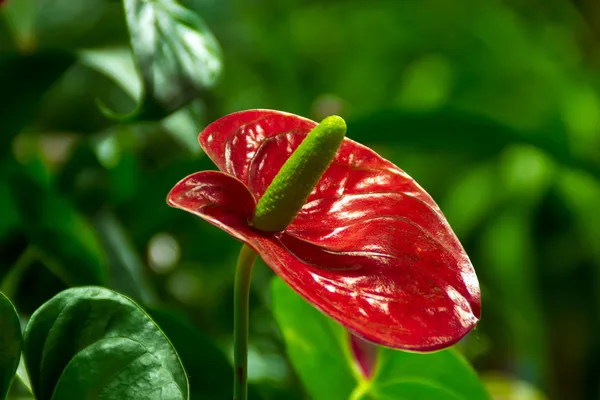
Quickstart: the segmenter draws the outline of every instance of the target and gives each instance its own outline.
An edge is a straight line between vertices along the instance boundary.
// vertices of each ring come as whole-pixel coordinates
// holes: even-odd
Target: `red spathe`
[[[368,148],[346,138],[326,171],[296,218],[282,233],[259,232],[249,225],[256,204],[284,163],[316,123],[296,115],[270,110],[249,110],[228,115],[208,126],[199,136],[200,145],[221,171],[203,171],[186,177],[173,188],[168,197],[169,205],[194,213],[251,246],[280,277],[312,304],[360,337],[384,346],[415,351],[430,351],[445,348],[457,342],[474,327],[480,317],[480,292],[477,277],[467,255],[434,200],[406,173]]]

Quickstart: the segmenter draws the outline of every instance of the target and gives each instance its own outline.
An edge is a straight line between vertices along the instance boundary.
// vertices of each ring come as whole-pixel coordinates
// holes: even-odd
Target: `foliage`
[[[104,399],[135,398],[154,398],[180,400],[189,399],[187,376],[176,352],[169,341],[159,328],[139,306],[130,300],[110,290],[94,287],[80,287],[63,291],[39,308],[31,317],[24,333],[23,353],[36,399],[60,399],[93,397]]]
[[[174,1],[132,1],[86,0],[5,0],[0,7],[0,87],[4,96],[0,126],[0,289],[13,302],[23,322],[63,290],[76,285],[101,285],[120,292],[146,308],[172,341],[189,376],[191,398],[229,398],[233,268],[239,245],[221,231],[168,207],[164,200],[173,183],[193,172],[214,167],[198,150],[196,135],[205,125],[230,112],[253,108],[281,109],[318,120],[337,113],[348,121],[348,138],[365,143],[409,173],[436,199],[469,254],[482,285],[482,318],[478,328],[456,347],[472,363],[493,395],[508,396],[526,385],[537,398],[596,398],[599,371],[600,215],[600,72],[594,15],[598,13],[596,2],[488,1],[283,1],[182,0],[177,8]],[[255,397],[301,399],[316,392],[311,385],[322,377],[306,378],[305,367],[300,366],[285,323],[274,324],[269,287],[272,273],[260,263],[255,267],[251,299],[250,376]],[[4,356],[12,307],[2,306],[2,333],[0,340],[0,394],[16,358]],[[156,47],[156,43],[170,43],[190,28],[195,39],[205,38],[206,52]],[[331,371],[348,393],[353,392],[357,373],[334,353]],[[143,11],[156,17],[142,43],[132,39],[136,32],[131,10]],[[138,110],[138,121],[114,122],[96,106],[96,99],[120,116]],[[28,398],[27,388],[16,378],[8,398]],[[337,351],[340,339],[329,335],[315,351]],[[184,323],[152,314],[155,309],[183,315]],[[310,310],[296,318],[312,327]],[[191,356],[190,341],[199,342],[197,356]],[[165,85],[159,76],[182,75]],[[175,97],[163,90],[179,87]],[[110,291],[141,314],[142,310]],[[189,57],[207,57],[189,64]]]
[[[282,331],[288,353],[312,399],[365,399],[380,400],[405,398],[416,399],[457,399],[485,400],[490,398],[483,386],[461,355],[451,349],[428,354],[419,354],[396,351],[380,347],[376,357],[375,374],[366,380],[354,364],[350,349],[348,332],[313,308],[279,279],[274,279],[272,285],[273,312]],[[327,368],[318,368],[326,364]],[[302,314],[302,319],[296,317]]]
[[[21,331],[19,319],[16,311],[9,299],[0,292],[0,326],[2,326],[2,330],[0,333],[0,398],[5,398],[11,385],[14,376],[19,362],[21,349]]]

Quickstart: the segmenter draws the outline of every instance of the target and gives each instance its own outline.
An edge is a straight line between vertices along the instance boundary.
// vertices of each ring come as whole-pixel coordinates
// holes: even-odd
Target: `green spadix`
[[[292,221],[306,202],[308,197],[332,161],[346,134],[346,123],[340,116],[331,116],[326,118],[312,130],[284,164],[257,204],[253,217],[252,224],[255,228],[262,231],[273,232],[283,231]]]

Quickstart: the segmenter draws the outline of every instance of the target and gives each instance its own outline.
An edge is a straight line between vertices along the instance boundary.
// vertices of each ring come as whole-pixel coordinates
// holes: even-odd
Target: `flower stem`
[[[29,246],[19,257],[6,274],[0,284],[0,291],[4,293],[8,298],[12,298],[17,290],[20,282],[30,266],[39,258],[38,250],[35,247]]]
[[[234,292],[234,396],[234,400],[247,400],[247,367],[248,345],[249,307],[249,295],[251,275],[253,264],[257,254],[250,246],[244,244],[241,249],[238,258],[235,275]]]

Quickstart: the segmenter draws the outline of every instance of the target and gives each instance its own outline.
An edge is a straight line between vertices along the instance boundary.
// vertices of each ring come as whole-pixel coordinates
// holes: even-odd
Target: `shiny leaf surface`
[[[288,354],[311,398],[318,399],[340,399],[389,400],[393,399],[488,400],[489,396],[476,374],[459,353],[451,349],[428,354],[417,354],[377,347],[373,348],[376,353],[376,361],[370,378],[366,380],[351,356],[351,337],[343,327],[322,315],[280,280],[276,278],[271,285],[274,315],[282,332]]]
[[[154,114],[164,116],[186,105],[201,93],[204,89],[213,85],[216,81],[222,68],[221,53],[218,43],[200,17],[172,0],[125,0],[124,5],[126,18],[129,29],[134,56],[142,77],[144,92],[142,103],[134,113],[141,118],[146,118]]]
[[[229,115],[215,122],[200,134],[199,141],[207,154],[223,172],[206,171],[189,176],[176,185],[167,199],[171,205],[193,213],[222,228],[238,239],[250,244],[270,267],[293,288],[323,312],[335,319],[362,338],[390,347],[422,351],[444,348],[458,341],[477,324],[480,312],[479,285],[473,268],[461,245],[432,198],[406,173],[368,148],[348,139],[344,140],[337,154],[294,221],[281,233],[271,234],[257,231],[248,225],[255,205],[288,157],[316,124],[312,121],[287,113],[265,110],[250,110]]]
[[[92,397],[99,399],[189,399],[187,376],[177,353],[161,330],[139,306],[129,299],[110,290],[97,287],[81,287],[63,291],[46,303],[33,314],[25,330],[23,352],[36,399],[79,399]]]
[[[0,399],[5,399],[12,382],[20,360],[21,344],[21,330],[18,315],[12,303],[4,294],[0,292]]]

